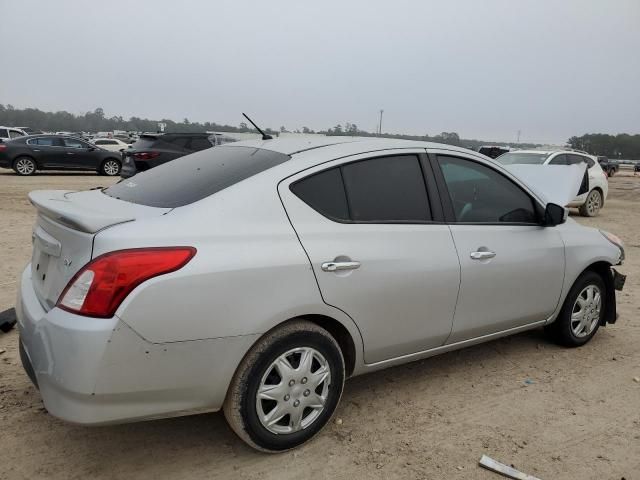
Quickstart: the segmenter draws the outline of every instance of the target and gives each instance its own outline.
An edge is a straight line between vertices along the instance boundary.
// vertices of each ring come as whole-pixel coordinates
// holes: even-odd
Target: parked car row
[[[112,176],[119,175],[121,168],[121,152],[112,152],[78,138],[64,135],[31,135],[24,136],[0,143],[0,167],[13,169],[17,174],[23,176],[32,175],[38,170],[93,170],[100,174]]]
[[[116,138],[105,138],[101,137],[88,141],[83,138],[69,135],[17,135],[6,141],[0,141],[0,167],[10,168],[20,175],[31,175],[40,170],[87,170],[110,176],[122,174],[125,178],[183,156],[212,147],[235,141],[233,138],[222,135],[205,133],[179,134],[145,134],[131,146]]]

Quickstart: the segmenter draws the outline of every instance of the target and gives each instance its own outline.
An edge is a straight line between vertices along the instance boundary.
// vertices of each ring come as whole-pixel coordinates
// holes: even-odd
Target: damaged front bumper
[[[618,291],[622,291],[626,280],[626,275],[621,274],[616,270],[612,267],[613,283],[614,289]]]
[[[626,275],[621,274],[615,268],[610,268],[609,274],[605,278],[606,294],[605,313],[602,319],[601,325],[612,324],[616,322],[618,317],[616,301],[616,291],[620,291],[623,289],[626,279]]]

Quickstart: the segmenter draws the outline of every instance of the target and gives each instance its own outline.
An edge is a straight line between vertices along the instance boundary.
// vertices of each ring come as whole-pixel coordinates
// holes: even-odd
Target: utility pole
[[[378,134],[381,135],[382,131],[382,118],[384,110],[382,108],[379,112],[379,119]]]
[[[517,132],[517,142],[515,142],[519,144],[520,142],[521,131],[519,129]]]

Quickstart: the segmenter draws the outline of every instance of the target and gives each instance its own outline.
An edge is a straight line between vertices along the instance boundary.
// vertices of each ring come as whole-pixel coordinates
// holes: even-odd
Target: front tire
[[[322,429],[333,415],[341,397],[345,375],[344,359],[339,346],[333,337],[325,330],[312,322],[296,320],[276,328],[259,340],[244,358],[237,370],[226,397],[223,409],[229,425],[240,438],[255,449],[266,452],[279,452],[294,448],[308,441]]]
[[[579,211],[582,216],[591,217],[597,216],[602,206],[602,195],[598,189],[593,189],[588,195],[586,200],[584,204],[579,207]]]
[[[121,168],[121,164],[118,160],[112,159],[106,159],[100,167],[99,171],[100,175],[113,176],[119,175]]]
[[[603,319],[605,313],[606,287],[601,276],[592,271],[587,271],[577,279],[566,298],[561,311],[556,320],[545,329],[553,341],[567,347],[576,347],[584,345],[591,340],[596,333]]]
[[[33,159],[29,157],[19,157],[14,161],[13,168],[18,175],[25,176],[33,175],[37,169],[37,165]]]

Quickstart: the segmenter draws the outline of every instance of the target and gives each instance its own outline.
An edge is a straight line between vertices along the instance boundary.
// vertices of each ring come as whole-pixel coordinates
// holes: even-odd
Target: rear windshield
[[[104,190],[105,194],[118,199],[147,206],[166,208],[174,208],[190,204],[209,196],[241,181],[291,159],[288,155],[258,148],[229,146],[209,149],[185,156],[140,173],[128,179],[122,181]]]
[[[132,148],[138,150],[142,150],[152,148],[157,141],[158,140],[154,137],[142,137],[133,143]]]
[[[496,161],[504,165],[523,164],[542,164],[545,162],[549,155],[548,153],[522,153],[512,152],[510,153],[506,153],[496,158]]]

